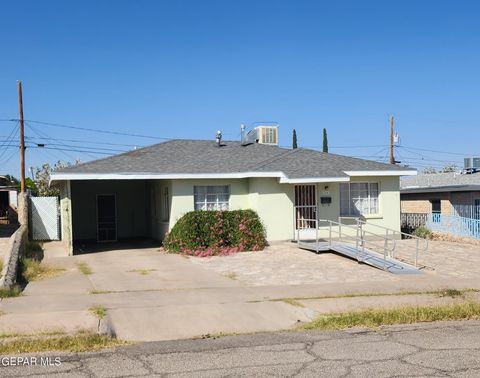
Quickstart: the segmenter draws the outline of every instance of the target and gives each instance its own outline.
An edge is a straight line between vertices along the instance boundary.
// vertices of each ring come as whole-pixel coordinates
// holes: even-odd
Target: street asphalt
[[[0,366],[0,376],[97,377],[155,376],[162,377],[225,377],[229,376],[260,377],[268,376],[289,377],[403,377],[417,376],[454,377],[480,377],[480,321],[465,321],[386,327],[376,331],[358,330],[323,332],[299,332],[267,333],[226,337],[144,343],[96,353],[70,354],[55,353],[35,355],[38,359],[49,356],[53,366]]]

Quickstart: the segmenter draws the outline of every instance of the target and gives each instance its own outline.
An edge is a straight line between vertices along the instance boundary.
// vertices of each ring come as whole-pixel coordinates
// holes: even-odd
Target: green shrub
[[[17,285],[14,286],[10,288],[1,288],[0,291],[0,298],[4,298],[17,297],[21,295],[22,291],[21,287],[20,287]]]
[[[177,222],[169,234],[166,235],[164,242],[165,249],[169,252],[200,256],[224,255],[244,251],[263,250],[266,244],[265,230],[256,212],[252,210],[237,210],[233,211],[193,211],[186,214],[181,218]]]
[[[423,226],[420,226],[413,231],[413,235],[415,235],[415,236],[427,239],[431,239],[432,234],[431,230]]]

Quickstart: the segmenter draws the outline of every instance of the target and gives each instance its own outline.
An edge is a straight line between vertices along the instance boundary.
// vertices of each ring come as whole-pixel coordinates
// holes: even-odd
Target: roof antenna
[[[220,130],[218,130],[216,134],[216,135],[215,139],[218,147],[222,146],[221,145],[222,134]]]

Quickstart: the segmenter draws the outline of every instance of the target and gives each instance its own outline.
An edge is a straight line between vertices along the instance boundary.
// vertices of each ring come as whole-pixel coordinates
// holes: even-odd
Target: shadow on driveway
[[[107,252],[123,250],[136,250],[158,248],[162,247],[162,243],[158,241],[147,239],[131,239],[127,240],[123,240],[116,242],[80,242],[75,243],[74,248],[74,255],[79,255],[95,253],[102,252]]]

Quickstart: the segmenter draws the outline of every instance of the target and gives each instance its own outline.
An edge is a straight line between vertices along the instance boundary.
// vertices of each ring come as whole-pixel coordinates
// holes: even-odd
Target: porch
[[[378,234],[380,228],[390,229],[397,233],[400,232],[400,205],[398,188],[399,184],[398,178],[386,177],[354,177],[348,182],[336,182],[295,185],[294,191],[292,239],[314,240],[329,237],[327,221],[338,222],[346,226],[342,231],[344,235],[355,236],[358,221],[363,222],[362,229],[368,233]],[[320,218],[327,222],[319,222]]]
[[[147,240],[161,241],[168,230],[170,209],[169,182],[161,180],[76,180],[64,184],[61,197],[62,229],[62,238],[71,254],[81,252],[85,247],[94,243],[108,243]]]

